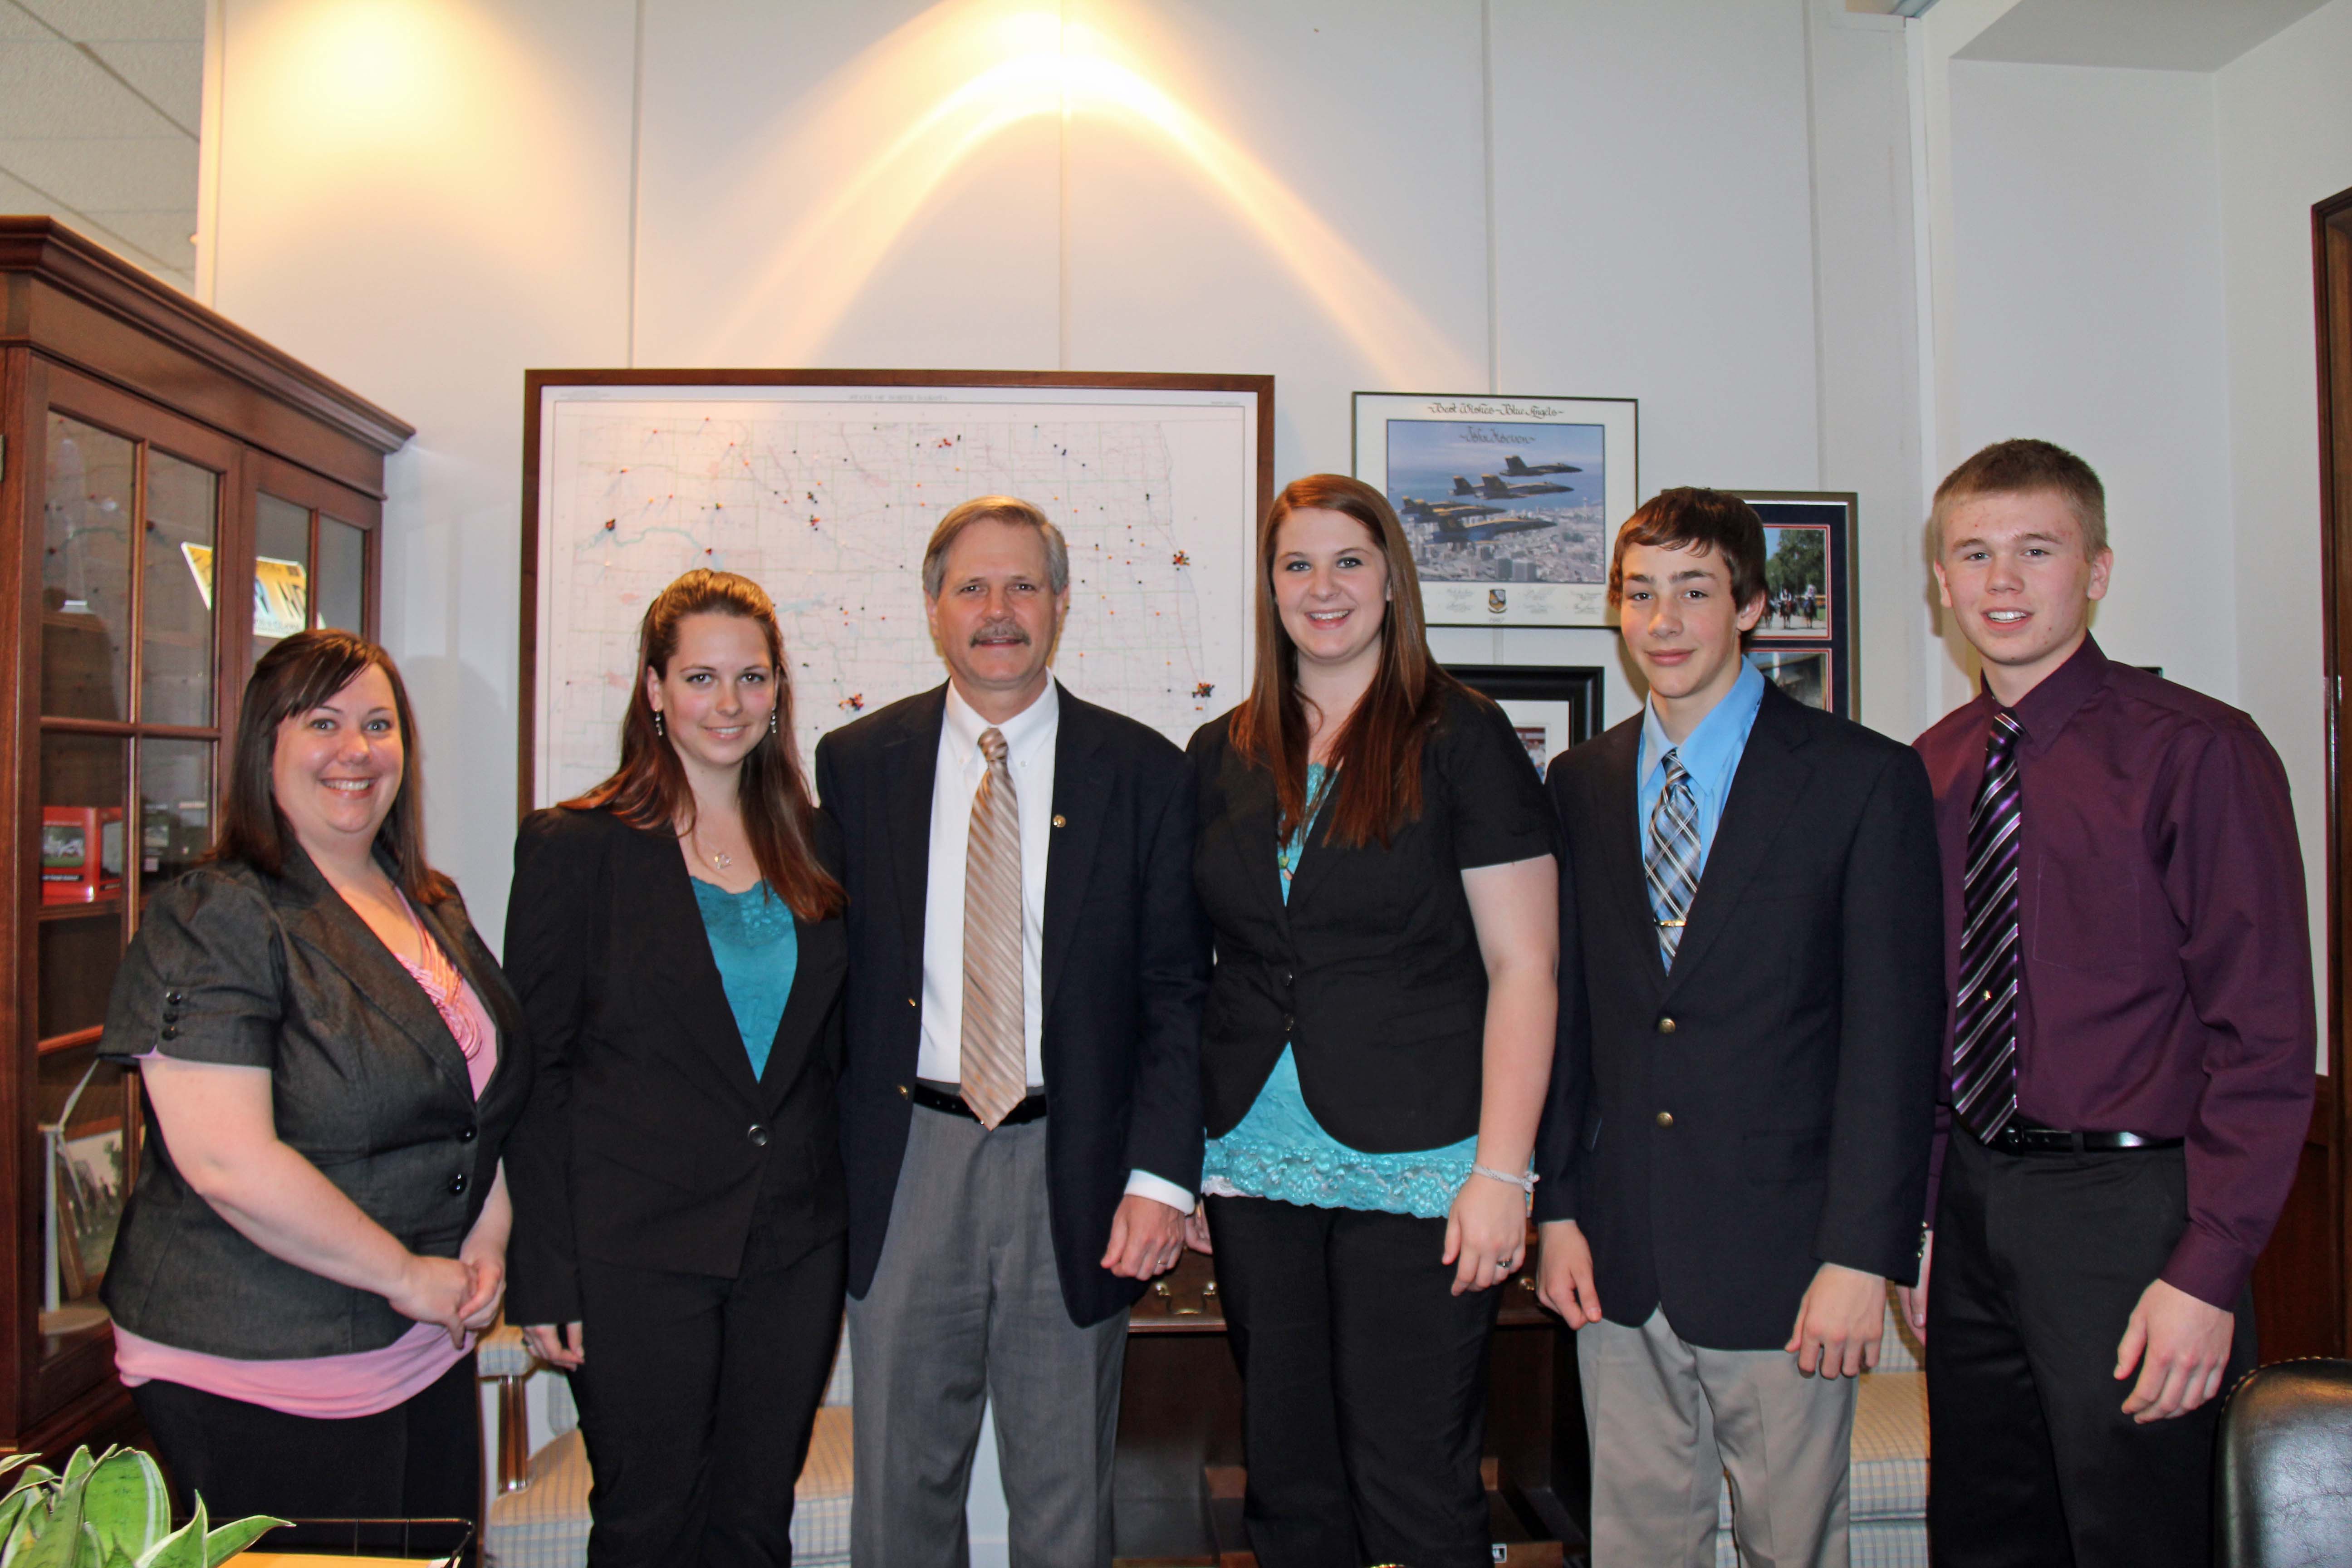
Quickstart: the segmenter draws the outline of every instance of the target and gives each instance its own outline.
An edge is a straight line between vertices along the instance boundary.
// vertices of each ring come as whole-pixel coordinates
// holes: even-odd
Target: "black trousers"
[[[1488,1518],[1479,1465],[1485,1428],[1487,1349],[1500,1299],[1495,1290],[1452,1296],[1453,1268],[1441,1265],[1445,1221],[1213,1195],[1205,1200],[1231,1343],[1243,1377],[1247,1534],[1262,1568],[1360,1568],[1367,1563],[1407,1563],[1414,1568],[1472,1568],[1490,1563]]]
[[[2171,1420],[2138,1425],[2120,1410],[2137,1380],[2113,1377],[2118,1343],[2141,1294],[2165,1266],[2187,1223],[2185,1169],[2180,1149],[2021,1156],[1990,1150],[1955,1129],[1944,1163],[1930,1272],[1927,1365],[1932,1456],[1929,1524],[1932,1560],[1942,1568],[2093,1568],[2206,1564],[2211,1561],[2212,1470],[2221,1396]],[[2251,1299],[2242,1297],[2224,1394],[2255,1362]]]
[[[170,1474],[173,1511],[185,1516],[199,1492],[214,1522],[263,1513],[292,1520],[479,1519],[483,1485],[479,1407],[474,1358],[470,1355],[410,1400],[377,1415],[342,1418],[304,1417],[160,1380],[137,1386],[132,1397]],[[351,1531],[274,1531],[262,1538],[262,1550],[282,1550],[290,1545],[350,1550]]]
[[[764,1568],[789,1563],[793,1492],[840,1335],[846,1247],[839,1237],[779,1266],[761,1266],[756,1237],[743,1272],[734,1279],[673,1273],[583,1259],[579,1266],[585,1359],[572,1377],[593,1479],[590,1568]]]

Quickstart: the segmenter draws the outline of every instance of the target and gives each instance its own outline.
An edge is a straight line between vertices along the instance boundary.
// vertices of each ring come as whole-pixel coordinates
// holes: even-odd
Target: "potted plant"
[[[138,1448],[110,1447],[94,1459],[86,1447],[77,1448],[61,1474],[47,1469],[26,1453],[0,1458],[0,1477],[16,1469],[16,1482],[0,1502],[0,1568],[215,1568],[245,1549],[265,1531],[287,1521],[260,1515],[210,1528],[200,1494],[191,1521],[172,1530],[167,1489],[154,1459]]]

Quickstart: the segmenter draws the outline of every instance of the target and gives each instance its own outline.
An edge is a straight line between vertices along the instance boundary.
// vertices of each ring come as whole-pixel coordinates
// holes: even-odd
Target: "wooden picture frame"
[[[1237,700],[1248,682],[1255,534],[1273,496],[1274,384],[1272,376],[998,371],[535,369],[525,374],[518,805],[526,813],[603,775],[588,763],[616,719],[633,673],[635,610],[687,565],[735,566],[764,584],[780,604],[803,752],[820,730],[938,682],[920,617],[920,520],[980,493],[1018,493],[1046,510],[1071,540],[1073,602],[1055,670],[1074,689],[1129,711],[1178,740]],[[858,637],[906,654],[876,676],[877,662],[839,649]],[[673,468],[631,472],[630,453],[657,450]],[[643,432],[595,416],[596,408],[646,414]],[[730,447],[711,423],[733,420],[748,433]],[[632,572],[626,596],[591,575]],[[1148,635],[1112,625],[1123,609]],[[1172,475],[1158,497],[1150,479]]]

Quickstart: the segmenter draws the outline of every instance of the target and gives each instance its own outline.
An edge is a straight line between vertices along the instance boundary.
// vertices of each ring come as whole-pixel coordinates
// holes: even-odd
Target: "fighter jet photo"
[[[1482,474],[1479,485],[1474,489],[1464,476],[1454,476],[1454,494],[1458,496],[1475,495],[1489,500],[1505,500],[1547,494],[1564,494],[1571,492],[1571,487],[1546,482],[1513,486],[1507,484],[1496,474]]]
[[[1459,520],[1497,514],[1505,509],[1469,502],[1444,501],[1433,503],[1405,496],[1402,500],[1400,510],[1404,520],[1420,522],[1435,522],[1446,517]]]
[[[1583,471],[1579,466],[1566,463],[1547,463],[1530,466],[1516,454],[1506,456],[1504,462],[1504,476],[1507,478],[1529,478],[1556,473],[1576,473]]]
[[[1464,545],[1492,541],[1509,534],[1553,529],[1558,525],[1553,520],[1524,515],[1504,517],[1495,522],[1466,524],[1450,516],[1438,517],[1435,542],[1449,545]]]

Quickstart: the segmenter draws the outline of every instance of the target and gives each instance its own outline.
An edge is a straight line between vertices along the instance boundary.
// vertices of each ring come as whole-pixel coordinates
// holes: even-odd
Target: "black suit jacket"
[[[1048,1108],[1048,1180],[1056,1263],[1072,1321],[1088,1326],[1131,1304],[1143,1287],[1098,1267],[1129,1173],[1139,1168],[1185,1188],[1197,1187],[1203,1148],[1198,1041],[1210,944],[1192,889],[1193,791],[1181,753],[1157,731],[1060,690],[1044,923],[1042,1053]],[[841,1104],[849,1182],[849,1288],[861,1298],[870,1285],[881,1250],[908,1132],[919,1051],[930,818],[946,694],[944,685],[887,708],[824,737],[815,752],[820,795],[843,829],[849,913],[848,1052]]]
[[[276,1133],[382,1226],[418,1255],[453,1258],[481,1211],[532,1078],[532,1047],[519,1005],[456,896],[415,907],[434,939],[476,993],[498,1032],[499,1062],[477,1101],[465,1057],[429,997],[290,838],[278,877],[236,861],[205,864],[161,889],[148,905],[114,981],[100,1053],[127,1063],[152,1050],[184,1060],[264,1068],[271,1074]],[[103,1300],[130,1331],[172,1346],[240,1359],[302,1358],[383,1349],[414,1327],[381,1296],[341,1284],[267,1253],[231,1225],[184,1180],[159,1124],[151,1142],[103,1283]]]
[[[1824,1260],[1910,1282],[1916,1274],[1943,1016],[1940,884],[1928,781],[1915,752],[1858,725],[1802,706],[1768,685],[1712,845],[1670,976],[1659,958],[1635,811],[1640,716],[1554,761],[1548,782],[1566,837],[1570,871],[1561,884],[1561,1004],[1552,1089],[1538,1146],[1537,1218],[1577,1220],[1591,1244],[1601,1303],[1612,1321],[1637,1326],[1660,1304],[1682,1338],[1713,1349],[1774,1349],[1785,1343],[1804,1290]]]
[[[845,1221],[834,1089],[840,1066],[846,942],[842,920],[796,921],[797,971],[765,1068],[755,1079],[674,835],[633,827],[607,811],[556,808],[532,813],[520,831],[506,937],[507,971],[521,997],[539,1047],[538,1080],[506,1156],[516,1225],[509,1250],[509,1321],[525,1323],[567,1322],[581,1316],[576,1265],[581,1258],[729,1279],[737,1274],[755,1224],[761,1227],[761,1257],[781,1261],[841,1234]],[[819,859],[838,868],[838,835],[820,813],[813,826]]]
[[[1276,786],[1270,771],[1244,761],[1230,742],[1231,713],[1201,727],[1189,746],[1201,803],[1194,887],[1216,932],[1216,958],[1202,1046],[1207,1129],[1220,1138],[1242,1122],[1287,1046],[1293,1049],[1304,1095],[1318,1121],[1344,1144],[1371,1152],[1434,1149],[1476,1134],[1481,1104],[1487,977],[1461,872],[1551,854],[1555,834],[1541,784],[1507,717],[1489,701],[1456,691],[1422,749],[1423,811],[1382,844],[1343,847],[1326,842],[1320,827],[1307,835],[1286,902],[1277,867]]]

